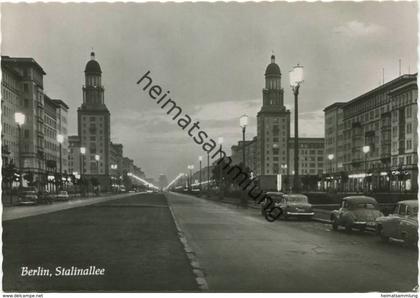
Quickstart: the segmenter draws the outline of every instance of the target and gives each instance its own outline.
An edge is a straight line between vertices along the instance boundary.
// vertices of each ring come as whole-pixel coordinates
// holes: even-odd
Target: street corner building
[[[337,189],[340,185],[343,191],[418,192],[418,168],[417,164],[418,160],[417,150],[418,142],[417,128],[418,124],[417,113],[417,98],[418,94],[417,79],[417,74],[404,74],[347,102],[336,102],[325,108],[325,156],[330,160],[324,164],[325,182],[324,187]]]
[[[1,56],[2,78],[1,90],[2,102],[2,137],[1,135],[3,169],[9,169],[3,173],[2,185],[10,184],[15,187],[18,183],[13,175],[17,173],[24,186],[35,186],[39,188],[43,186],[48,189],[54,189],[55,185],[53,180],[57,178],[54,173],[68,174],[68,161],[67,157],[68,145],[67,139],[68,129],[68,106],[62,99],[53,99],[44,93],[44,77],[46,73],[40,65],[32,58]],[[12,189],[7,187],[3,189]]]

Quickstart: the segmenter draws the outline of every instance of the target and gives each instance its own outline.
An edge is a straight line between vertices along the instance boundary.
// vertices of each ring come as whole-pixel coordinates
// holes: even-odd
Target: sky
[[[299,135],[303,137],[324,137],[323,109],[334,102],[347,101],[380,85],[382,81],[382,68],[386,83],[399,75],[399,59],[401,59],[401,73],[417,73],[417,8],[415,2],[317,3],[196,3],[62,4],[58,3],[16,4],[2,4],[1,11],[2,55],[33,58],[45,69],[44,90],[49,97],[63,99],[69,106],[69,135],[77,133],[77,108],[81,105],[85,66],[93,49],[102,69],[102,81],[105,88],[105,102],[111,113],[111,140],[124,145],[124,155],[133,159],[145,172],[147,176],[156,178],[162,173],[168,176],[169,181],[179,173],[186,172],[188,163],[198,165],[198,156],[206,154],[135,83],[149,69],[154,81],[169,91],[175,101],[213,137],[223,136],[226,151],[242,137],[238,119],[243,113],[250,116],[246,135],[248,140],[256,135],[256,115],[262,104],[262,89],[264,85],[264,72],[273,52],[281,69],[286,107],[293,111],[293,96],[288,81],[288,72],[298,63],[304,66],[305,80],[300,90],[299,105]]]

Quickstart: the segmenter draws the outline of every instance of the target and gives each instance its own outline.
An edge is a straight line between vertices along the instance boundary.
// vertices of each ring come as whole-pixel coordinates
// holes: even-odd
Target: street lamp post
[[[80,159],[79,164],[80,168],[81,178],[83,178],[84,168],[83,162],[84,160],[84,156],[86,152],[86,148],[84,147],[80,147],[80,153],[79,157]]]
[[[81,186],[84,182],[84,163],[84,156],[86,152],[86,148],[84,147],[80,147],[79,164],[80,167],[81,183],[82,181]]]
[[[289,74],[290,84],[292,88],[294,95],[295,110],[294,121],[294,132],[295,130],[294,136],[295,140],[294,145],[294,191],[297,192],[299,191],[299,164],[298,166],[299,158],[299,153],[298,140],[299,136],[298,131],[298,102],[299,88],[303,80],[303,66],[298,65],[294,66],[292,70]]]
[[[97,169],[98,180],[99,179],[99,173],[100,173],[99,169],[99,165],[100,155],[96,154],[95,157]],[[97,184],[96,187],[97,195],[99,195],[99,191],[98,186]],[[98,182],[100,181],[96,181]]]
[[[118,165],[116,164],[111,164],[111,168],[113,171],[113,175],[110,176],[114,179],[111,179],[111,190],[114,190],[113,183],[114,185],[114,180],[116,180],[116,176],[117,176],[116,170],[118,169]]]
[[[194,165],[188,165],[188,167],[187,167],[189,171],[189,176],[188,180],[189,190],[192,191],[192,170],[194,169]]]
[[[246,163],[245,158],[246,160],[245,149],[245,139],[246,127],[248,124],[248,116],[245,114],[240,117],[240,126],[242,129],[242,138],[243,142],[242,151],[242,160],[244,168],[245,168]]]
[[[17,125],[18,129],[18,139],[19,137],[18,144],[19,172],[19,187],[22,188],[23,179],[22,170],[22,159],[21,150],[22,152],[21,145],[22,147],[21,140],[21,129],[22,125],[24,125],[26,117],[25,118],[25,114],[18,112],[16,112],[14,116],[15,116],[15,121]]]
[[[330,187],[332,182],[332,180],[331,182],[332,178],[332,161],[334,158],[334,154],[329,154],[328,157],[330,167],[330,171],[329,169],[331,179],[330,182]]]
[[[199,172],[200,170],[199,175],[199,185],[200,193],[201,195],[202,187],[202,171],[201,173],[202,169],[202,158],[203,160],[202,156],[199,156]]]
[[[207,152],[207,186],[208,196],[210,196],[210,154],[208,150]]]
[[[62,144],[64,141],[64,136],[60,134],[58,134],[57,137],[57,141],[59,144],[59,159],[60,173],[60,187],[62,183]]]
[[[245,171],[246,167],[246,160],[245,147],[246,149],[245,143],[245,139],[246,127],[248,124],[248,116],[245,114],[240,117],[240,126],[242,129],[242,157],[243,171]],[[241,198],[241,202],[244,207],[248,206],[247,205],[247,201],[246,194],[247,193],[243,192]]]
[[[365,182],[364,184],[366,185],[364,187],[368,186],[367,179],[367,155],[370,151],[370,146],[366,145],[362,147],[362,150],[364,154],[364,164],[365,180],[364,178]]]
[[[223,199],[224,196],[222,188],[222,165],[221,161],[222,157],[222,153],[223,137],[218,137],[218,143],[220,147],[220,157],[218,162],[219,166],[219,195],[220,199]]]
[[[99,176],[99,165],[100,155],[96,154],[95,157],[97,168],[97,173]]]
[[[286,187],[289,182],[288,167],[287,163],[285,164],[281,164],[281,167],[283,171],[282,170],[282,175],[285,171],[286,173],[287,185],[285,182],[285,185]]]

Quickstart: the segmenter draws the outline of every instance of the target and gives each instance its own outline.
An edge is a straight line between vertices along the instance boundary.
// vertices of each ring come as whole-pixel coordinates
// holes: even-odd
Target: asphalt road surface
[[[10,209],[3,221],[3,291],[70,292],[74,291],[169,292],[177,291],[188,292],[201,291],[196,277],[204,275],[210,292],[328,292],[411,291],[417,283],[417,250],[397,243],[383,243],[371,233],[354,232],[350,234],[343,232],[334,232],[329,225],[310,221],[280,221],[269,223],[259,215],[258,210],[241,208],[190,196],[171,194],[137,194],[126,197],[117,197],[83,203],[57,205],[53,208],[48,206],[22,207],[18,210]],[[106,270],[104,276],[21,276],[22,267],[52,269],[59,266],[68,268],[72,266],[83,268],[92,265]]]
[[[195,253],[205,273],[210,291],[235,292],[328,292],[411,291],[417,284],[417,249],[405,247],[399,243],[382,243],[373,233],[369,233],[332,231],[330,225],[307,221],[279,221],[270,223],[263,219],[255,209],[245,210],[233,206],[177,194],[168,194],[168,199],[178,223]]]
[[[3,290],[17,292],[35,291],[39,292],[95,291],[118,292],[181,291],[199,291],[189,260],[185,254],[183,244],[179,241],[177,231],[165,197],[160,194],[142,194],[59,211],[12,220],[3,221]],[[74,266],[83,268],[92,265],[106,270],[104,276],[55,276],[55,268],[59,266],[67,268]],[[54,276],[21,276],[22,267],[39,268],[50,269]],[[34,208],[22,207],[31,216]]]

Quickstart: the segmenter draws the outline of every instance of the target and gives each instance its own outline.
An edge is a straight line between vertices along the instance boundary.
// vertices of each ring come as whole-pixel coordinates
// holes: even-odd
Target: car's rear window
[[[370,203],[359,203],[355,204],[350,204],[350,208],[353,209],[376,209],[376,206],[374,204]]]
[[[271,194],[268,196],[274,200],[280,200],[284,197],[281,195],[275,195]]]
[[[295,203],[307,203],[308,201],[308,199],[306,197],[302,196],[288,196],[287,199],[288,202]]]

